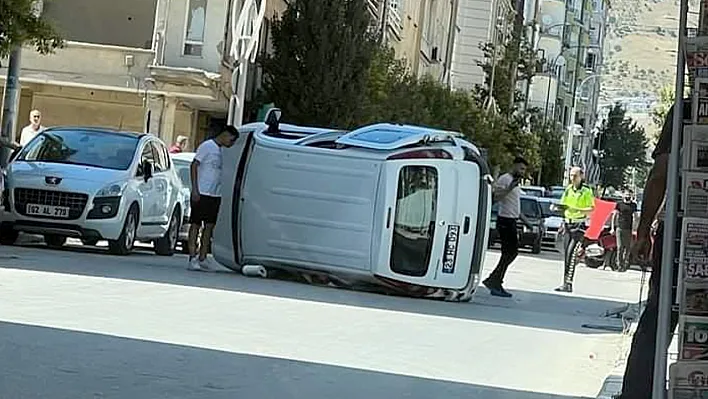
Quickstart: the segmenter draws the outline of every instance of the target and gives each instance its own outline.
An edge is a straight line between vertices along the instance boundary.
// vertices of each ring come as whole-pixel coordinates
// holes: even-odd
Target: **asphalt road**
[[[604,330],[622,326],[619,320],[600,316],[639,298],[639,272],[619,273],[579,268],[575,294],[562,296],[551,291],[561,280],[561,265],[556,254],[521,255],[508,274],[507,286],[515,295],[513,300],[491,297],[480,288],[473,303],[459,304],[400,298],[311,286],[289,282],[248,278],[228,272],[212,273],[187,272],[185,256],[165,258],[146,252],[124,257],[109,256],[101,250],[77,247],[56,251],[34,246],[0,248],[0,399],[167,398],[309,398],[439,398],[522,399],[594,397],[617,360],[623,338],[619,332]],[[493,268],[499,254],[493,251],[488,256],[485,275]],[[591,323],[601,328],[582,327]]]

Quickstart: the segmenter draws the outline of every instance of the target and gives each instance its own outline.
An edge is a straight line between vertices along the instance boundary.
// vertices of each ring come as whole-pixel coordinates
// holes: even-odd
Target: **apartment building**
[[[241,7],[242,0],[219,1],[209,0],[122,0],[118,2],[99,2],[92,0],[62,0],[61,7],[58,2],[46,2],[42,14],[52,20],[67,41],[66,47],[44,57],[29,48],[22,53],[20,82],[22,86],[17,132],[28,121],[30,110],[36,108],[42,111],[44,125],[84,125],[150,132],[171,143],[178,135],[190,135],[192,146],[198,144],[210,131],[226,123],[231,75],[228,67],[228,29],[232,7]],[[286,0],[269,0],[266,4],[266,20],[262,26],[265,33],[269,28],[269,21],[286,7]],[[0,72],[3,83],[7,70],[3,68]]]
[[[477,85],[484,84],[484,73],[478,63],[484,60],[484,55],[479,45],[490,42],[497,43],[503,43],[510,37],[512,29],[511,21],[515,13],[515,4],[510,0],[459,0],[459,6],[457,12],[456,36],[451,70],[451,87],[455,89],[471,90]]]
[[[453,57],[454,48],[453,44],[456,38],[456,24],[458,4],[463,0],[368,0],[369,8],[372,14],[375,26],[380,27],[385,37],[385,42],[393,48],[399,58],[406,60],[411,72],[418,76],[428,75],[437,80],[445,82],[449,79]]]
[[[151,43],[156,0],[122,0],[118,2],[98,2],[91,0],[64,0],[60,2],[46,2],[43,7],[43,14],[54,22],[67,41],[65,48],[57,50],[54,55],[42,56],[30,48],[22,52],[21,63],[21,91],[16,134],[28,121],[30,110],[36,108],[42,111],[44,125],[84,125],[114,127],[141,131],[144,124],[144,83],[149,74],[148,66],[152,60]],[[3,86],[8,71],[2,67],[0,76]]]
[[[590,156],[592,147],[592,139],[597,121],[597,111],[600,92],[602,57],[607,27],[609,0],[539,0],[535,47],[545,63],[533,79],[528,92],[527,106],[540,109],[549,121],[555,121],[558,129],[563,131],[567,147],[569,138],[571,138],[571,164],[585,166],[588,170],[593,162]]]

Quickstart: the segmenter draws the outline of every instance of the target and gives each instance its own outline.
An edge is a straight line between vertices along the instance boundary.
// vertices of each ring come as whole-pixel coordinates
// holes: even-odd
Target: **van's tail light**
[[[427,158],[442,159],[453,159],[452,155],[448,152],[441,149],[420,149],[422,150],[417,150],[405,152],[393,155],[387,158],[387,160],[415,159],[423,159]]]

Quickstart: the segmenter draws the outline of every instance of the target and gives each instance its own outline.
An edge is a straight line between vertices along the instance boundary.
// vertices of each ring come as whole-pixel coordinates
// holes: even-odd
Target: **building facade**
[[[539,0],[539,14],[535,21],[538,26],[534,46],[544,61],[543,66],[533,79],[528,92],[527,106],[541,110],[548,121],[553,121],[557,128],[564,132],[566,152],[570,158],[562,160],[565,164],[578,165],[589,171],[594,165],[591,157],[593,137],[596,132],[598,104],[600,92],[602,57],[607,27],[609,4],[608,0],[568,0],[567,2],[555,0]]]
[[[395,50],[397,57],[406,61],[411,72],[418,76],[426,75],[440,81],[445,82],[450,79],[453,60],[454,44],[456,39],[457,11],[461,0],[367,0],[375,24],[384,35],[384,41]]]
[[[156,0],[124,0],[120,2],[97,2],[90,0],[63,0],[60,6],[58,2],[47,2],[42,8],[43,15],[53,21],[66,40],[66,47],[46,56],[40,55],[30,48],[22,52],[20,82],[22,87],[15,136],[28,121],[30,109],[37,108],[43,113],[43,125],[83,125],[118,128],[142,131],[144,126],[145,106],[145,81],[149,76],[149,66],[153,58],[151,46]],[[0,79],[4,86],[7,70],[3,67],[0,71]]]
[[[508,39],[511,31],[511,21],[515,13],[515,5],[509,0],[460,0],[457,12],[457,28],[451,72],[451,87],[455,89],[470,90],[476,86],[484,84],[485,75],[478,63],[484,60],[484,55],[479,44],[490,43],[503,43]]]

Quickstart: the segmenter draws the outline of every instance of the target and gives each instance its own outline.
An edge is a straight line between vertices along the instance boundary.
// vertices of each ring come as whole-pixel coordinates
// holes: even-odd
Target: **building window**
[[[204,39],[206,12],[206,0],[189,0],[189,6],[187,10],[185,39],[184,42],[183,54],[191,56],[201,56],[204,45]]]
[[[596,56],[594,53],[588,53],[586,56],[585,64],[585,68],[588,70],[595,70]]]

